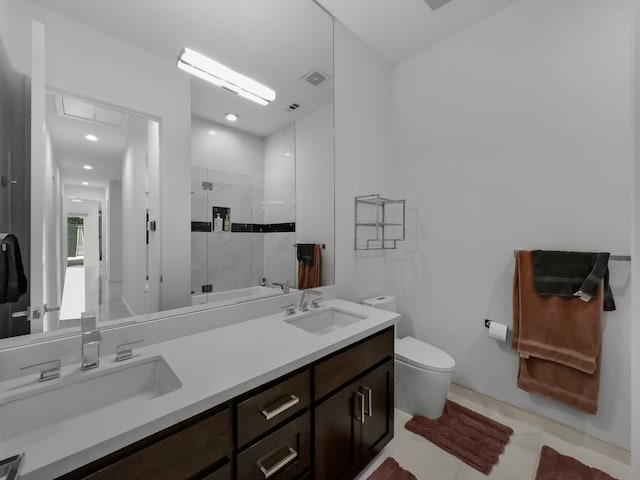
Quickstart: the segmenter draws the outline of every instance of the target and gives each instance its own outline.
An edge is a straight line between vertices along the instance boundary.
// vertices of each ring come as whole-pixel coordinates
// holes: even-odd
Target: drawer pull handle
[[[273,410],[269,411],[264,409],[260,411],[266,419],[268,421],[292,407],[298,404],[300,400],[297,396],[293,395],[289,395],[287,401]]]
[[[361,425],[365,423],[365,396],[360,392],[354,392],[356,396],[358,396],[360,400],[360,413],[359,417],[357,416],[356,415],[356,420],[360,421]]]
[[[287,465],[297,458],[298,454],[294,449],[290,447],[286,447],[288,454],[269,469],[265,468],[262,464],[265,458],[258,460],[257,465],[263,474],[265,479],[267,479],[279,471]]]
[[[361,385],[361,389],[364,390],[367,396],[367,402],[368,406],[367,410],[366,408],[364,413],[369,417],[373,416],[372,415],[372,390],[369,388],[362,386]]]

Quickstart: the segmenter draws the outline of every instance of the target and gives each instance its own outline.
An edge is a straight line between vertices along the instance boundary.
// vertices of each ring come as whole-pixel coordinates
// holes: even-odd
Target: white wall
[[[145,134],[137,133],[131,138],[124,157],[122,175],[122,203],[124,207],[122,213],[122,256],[123,264],[122,269],[123,291],[122,296],[123,300],[134,315],[146,314],[146,293],[145,289],[146,277],[146,239],[145,216],[146,212],[145,189],[140,187],[146,183],[146,171],[147,139]]]
[[[393,258],[394,252],[354,252],[354,196],[376,193],[388,195],[390,184],[389,175],[394,167],[390,141],[391,119],[391,68],[341,24],[336,21],[334,25],[335,127],[335,224],[336,234],[335,267],[336,285],[339,298],[356,301],[384,292],[388,285],[386,261]]]
[[[334,188],[326,188],[334,183],[333,102],[325,105],[296,121],[295,128],[296,189],[299,193],[296,197],[296,243],[310,243],[325,244],[326,248],[322,252],[322,285],[331,285],[335,283],[334,246],[335,233],[334,228]]]
[[[122,190],[122,181],[110,180],[107,189],[108,216],[106,242],[107,249],[108,275],[110,282],[121,282],[123,278],[123,222],[122,217],[123,213]]]
[[[417,337],[447,350],[457,361],[454,382],[574,427],[603,440],[628,448],[630,436],[630,265],[626,262],[611,263],[611,281],[618,311],[604,315],[602,373],[598,416],[585,415],[516,388],[517,355],[507,346],[488,339],[483,318],[511,324],[513,249],[533,248],[601,251],[627,255],[630,251],[631,141],[630,1],[560,0],[550,1],[522,0],[393,69],[393,122],[392,195],[407,198],[407,242],[393,256],[391,292],[399,296],[400,309]]]
[[[11,14],[10,26],[12,34],[8,42],[12,60],[17,59],[16,68],[23,72],[29,71],[24,59],[29,55],[21,56],[19,50],[30,44],[24,33],[30,31],[30,19],[34,18],[45,24],[46,40],[46,73],[49,86],[160,118],[161,158],[160,184],[162,192],[160,218],[158,222],[162,248],[161,254],[163,279],[161,297],[161,309],[167,309],[191,304],[188,286],[190,263],[184,259],[190,257],[189,216],[184,214],[189,210],[190,129],[190,76],[175,67],[175,63],[143,51],[114,38],[29,3],[18,0],[2,0],[8,3]]]
[[[45,281],[44,290],[46,304],[51,308],[60,306],[62,298],[62,281],[64,281],[64,271],[66,257],[61,257],[60,235],[62,226],[66,226],[66,220],[63,224],[62,211],[62,203],[60,169],[52,148],[49,132],[45,132],[44,183],[41,195],[44,199],[44,211],[43,232],[44,236],[43,249],[43,259],[42,263],[44,267],[43,277]],[[59,317],[59,312],[55,311],[46,313],[46,321],[49,330],[53,330],[57,328]]]

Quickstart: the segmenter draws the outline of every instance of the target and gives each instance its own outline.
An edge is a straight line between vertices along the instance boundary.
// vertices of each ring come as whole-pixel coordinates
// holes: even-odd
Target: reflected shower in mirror
[[[275,281],[295,286],[295,259],[293,245],[295,241],[295,152],[294,125],[290,124],[265,137],[255,135],[199,118],[192,117],[192,180],[191,184],[192,214],[192,304],[229,302],[233,300],[259,298],[280,294],[281,288],[271,284]]]

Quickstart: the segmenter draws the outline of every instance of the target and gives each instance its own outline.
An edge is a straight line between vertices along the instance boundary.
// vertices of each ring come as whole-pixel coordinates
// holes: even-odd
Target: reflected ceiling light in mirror
[[[225,116],[225,117],[228,121],[233,122],[237,121],[239,118],[239,116],[233,113],[227,113]]]
[[[89,165],[85,165],[82,167],[86,170],[92,170],[93,168],[93,167]]]
[[[89,134],[85,136],[85,139],[89,141],[94,142],[98,141],[98,137],[94,136],[96,135]]]
[[[264,106],[268,105],[276,99],[276,92],[268,87],[225,66],[214,60],[188,48],[184,48],[178,57],[177,67],[195,76],[234,93],[242,97]]]
[[[87,186],[89,185],[89,182],[82,182],[82,185]]]

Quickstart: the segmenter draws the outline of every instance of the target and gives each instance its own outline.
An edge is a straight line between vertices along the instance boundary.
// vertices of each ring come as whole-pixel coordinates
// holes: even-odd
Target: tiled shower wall
[[[264,224],[278,224],[290,222],[295,222],[295,133],[294,124],[289,124],[265,139],[265,160],[264,165],[265,171]],[[295,253],[296,232],[271,233],[265,234],[264,243],[264,268],[265,276],[269,282],[286,280],[292,286],[296,285],[296,269],[297,265]]]
[[[211,284],[214,292],[243,288],[259,285],[263,276],[269,281],[288,280],[291,285],[295,285],[295,232],[265,233],[255,231],[264,224],[295,223],[295,152],[293,124],[266,138],[252,135],[198,118],[192,118],[191,222],[213,222],[213,206],[230,208],[234,232],[192,232],[191,291],[196,294],[202,293],[202,286]]]

